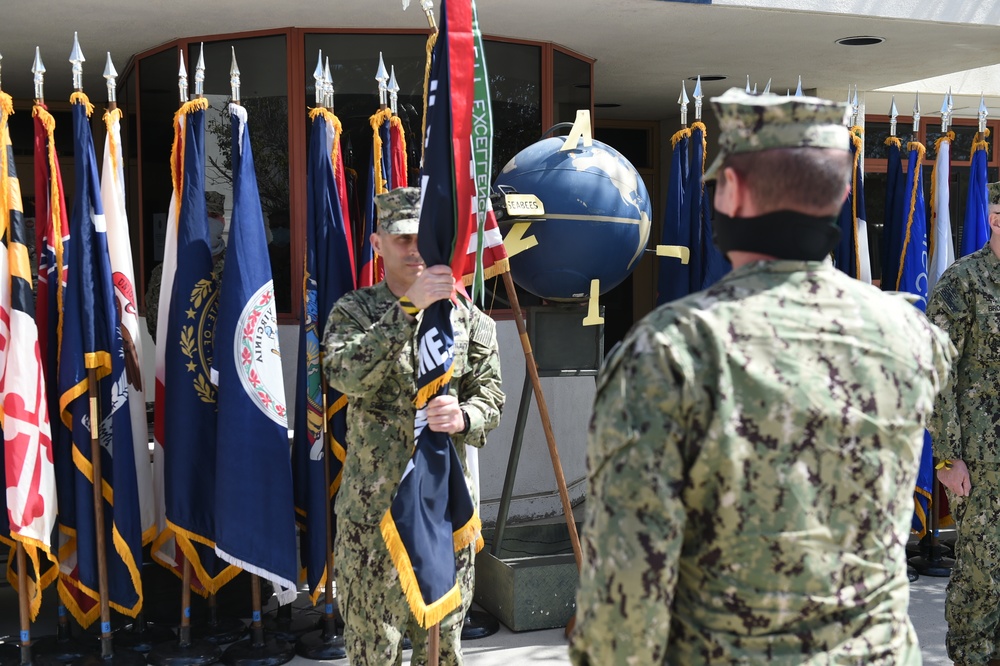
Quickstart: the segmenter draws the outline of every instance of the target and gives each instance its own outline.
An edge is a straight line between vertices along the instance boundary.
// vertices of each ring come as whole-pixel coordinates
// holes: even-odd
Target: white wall
[[[963,23],[989,25],[1000,25],[1000,4],[994,0],[975,2],[967,0],[762,0],[712,0],[712,5],[784,10],[870,17],[953,23]]]

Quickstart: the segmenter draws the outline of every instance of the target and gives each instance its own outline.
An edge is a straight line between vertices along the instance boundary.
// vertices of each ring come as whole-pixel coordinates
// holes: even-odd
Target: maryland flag
[[[71,225],[73,241],[69,246],[70,265],[64,301],[63,337],[59,355],[60,416],[66,429],[61,434],[71,442],[75,474],[74,538],[78,572],[77,589],[93,599],[99,600],[98,557],[93,484],[102,485],[104,519],[109,603],[116,611],[134,617],[142,607],[142,589],[140,575],[142,536],[130,415],[127,406],[127,381],[109,257],[106,223],[98,187],[98,174],[89,119],[92,107],[84,94],[75,92],[71,98],[73,118],[76,190]],[[97,618],[98,607],[88,609],[72,603],[68,595],[62,598],[81,626],[88,626]],[[91,447],[92,430],[99,434],[102,478],[95,478]],[[100,416],[100,424],[90,423],[95,413]],[[92,395],[98,404],[92,409]]]
[[[36,620],[41,603],[41,591],[55,576],[57,569],[51,565],[43,575],[41,552],[55,565],[54,543],[57,509],[53,446],[51,438],[45,380],[34,314],[34,302],[20,187],[15,168],[7,118],[13,113],[12,97],[0,91],[0,234],[4,247],[0,254],[0,402],[2,406],[3,437],[0,441],[0,454],[4,462],[4,496],[0,500],[0,540],[12,546],[8,561],[7,578],[14,589],[18,589],[14,552],[15,543],[22,544],[31,570],[24,573],[28,580],[28,608],[31,621]]]
[[[661,245],[679,249],[685,248],[690,252],[689,243],[688,219],[682,215],[683,202],[688,173],[688,154],[691,132],[691,128],[682,128],[671,137],[672,149],[671,167],[661,237]],[[659,258],[658,273],[657,306],[684,296],[692,291],[687,260],[671,256]]]
[[[153,542],[153,557],[180,577],[183,556],[190,562],[194,576],[192,590],[204,596],[216,592],[239,573],[239,569],[220,560],[215,553],[217,420],[216,413],[217,387],[210,381],[214,354],[213,341],[218,310],[218,276],[214,275],[205,202],[204,176],[205,158],[204,147],[206,99],[201,98],[185,103],[175,114],[174,127],[175,135],[171,161],[174,191],[168,221],[159,309],[161,320],[157,327],[157,408],[154,432],[163,451],[165,527]]]
[[[941,275],[955,260],[954,246],[952,238],[950,211],[950,148],[955,136],[954,132],[950,131],[935,141],[936,159],[932,172],[930,205],[931,219],[928,233],[930,248],[928,264],[928,294],[932,291]]]
[[[230,103],[234,200],[227,255],[227,264],[223,274],[216,331],[218,341],[213,366],[219,374],[215,548],[220,558],[273,583],[279,605],[295,600],[297,571],[292,475],[276,307],[262,211],[255,172],[246,108]]]
[[[121,109],[106,111],[104,118],[107,133],[105,141],[101,180],[101,197],[107,224],[107,237],[116,307],[122,339],[127,385],[127,402],[130,418],[139,496],[139,508],[144,545],[150,543],[158,532],[153,475],[150,459],[144,379],[142,372],[143,351],[139,325],[134,273],[125,200],[124,167],[120,128]]]
[[[903,172],[901,156],[901,140],[894,136],[889,136],[885,142],[887,149],[887,175],[885,201],[883,220],[883,246],[881,268],[881,285],[884,290],[896,290],[905,233],[904,225],[908,206],[905,202],[906,192],[906,179]]]
[[[970,180],[968,189],[966,210],[961,241],[961,256],[965,256],[982,248],[990,240],[990,234],[988,206],[987,169],[989,143],[985,140],[988,134],[977,134],[973,147],[970,169]]]
[[[454,445],[448,435],[425,428],[427,401],[447,389],[452,374],[453,332],[450,318],[452,302],[440,300],[423,311],[417,333],[420,361],[416,381],[415,446],[392,503],[380,526],[413,614],[422,627],[431,627],[462,604],[456,577],[454,552],[475,542],[481,548],[480,525]],[[418,248],[427,265],[451,264],[456,281],[461,279],[470,235],[474,193],[470,176],[470,138],[473,95],[473,46],[471,1],[452,0],[441,3],[440,31],[435,44],[427,94],[427,128],[421,177],[422,191]]]
[[[313,605],[317,603],[330,575],[327,569],[327,533],[331,544],[337,527],[333,509],[334,499],[340,485],[346,450],[346,397],[325,385],[319,351],[326,317],[339,297],[355,288],[349,227],[342,206],[343,181],[335,178],[335,165],[341,158],[339,144],[341,123],[332,112],[318,107],[310,112],[312,126],[307,173],[307,213],[304,302],[297,369],[297,398],[293,447],[295,503],[300,536],[300,556]],[[333,521],[327,525],[327,509]]]
[[[871,269],[868,246],[864,192],[863,152],[863,128],[854,125],[850,131],[853,166],[850,192],[841,210],[839,221],[841,232],[840,240],[834,254],[835,266],[852,277],[871,284]]]

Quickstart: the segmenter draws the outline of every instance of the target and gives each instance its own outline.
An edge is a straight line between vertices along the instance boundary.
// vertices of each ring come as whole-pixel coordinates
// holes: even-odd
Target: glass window
[[[493,146],[493,178],[521,150],[539,140],[542,132],[541,93],[541,48],[530,45],[486,40],[484,45],[489,79],[492,106],[494,139]]]
[[[573,122],[576,117],[576,112],[581,109],[591,110],[591,66],[588,62],[559,51],[555,50],[553,54],[553,124],[564,122]]]
[[[274,283],[276,306],[279,313],[291,312],[292,277],[289,148],[286,42],[285,34],[205,43],[206,72],[203,92],[210,103],[206,116],[205,152],[206,156],[205,187],[207,191],[217,191],[225,195],[226,238],[228,234],[233,203],[231,150],[232,134],[228,105],[231,96],[230,69],[233,46],[241,73],[241,104],[247,111],[250,137]],[[197,62],[200,44],[190,43],[187,63]],[[189,65],[189,81],[193,81],[193,68]]]

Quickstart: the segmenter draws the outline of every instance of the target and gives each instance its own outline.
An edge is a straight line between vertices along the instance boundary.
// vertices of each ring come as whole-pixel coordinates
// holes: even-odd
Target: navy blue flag
[[[903,173],[901,155],[901,141],[896,137],[889,137],[885,142],[887,149],[887,174],[885,202],[883,221],[883,241],[881,271],[881,285],[884,290],[896,290],[901,256],[903,247],[903,228],[906,218],[907,206],[904,201],[906,185],[906,180]]]
[[[927,214],[923,190],[922,165],[925,149],[919,142],[911,142],[908,147],[909,153],[905,194],[902,201],[905,223],[899,231],[902,250],[899,260],[899,270],[896,283],[898,291],[910,293],[917,297],[916,306],[923,312],[926,308],[928,293],[928,239]],[[914,511],[912,529],[921,535],[926,534],[934,475],[931,441],[926,431],[914,496]]]
[[[462,604],[456,577],[455,551],[475,543],[481,548],[480,524],[464,476],[462,466],[450,437],[426,427],[426,405],[433,397],[447,391],[452,372],[453,345],[452,302],[438,301],[423,311],[417,333],[420,358],[416,380],[415,449],[380,527],[414,617],[424,627],[432,626]],[[475,189],[471,171],[471,113],[473,97],[473,55],[471,0],[451,0],[441,3],[440,31],[434,48],[427,93],[427,133],[425,138],[418,248],[427,265],[451,264],[456,281],[461,280],[471,232]]]
[[[681,218],[686,226],[687,238],[686,244],[690,249],[690,259],[687,267],[690,283],[688,294],[700,290],[704,275],[704,265],[705,253],[703,233],[703,205],[704,193],[702,180],[704,151],[704,124],[697,122],[692,125],[691,152],[688,168],[688,175],[683,196]],[[694,129],[700,125],[700,130]]]
[[[731,264],[715,244],[712,226],[712,212],[710,198],[705,196],[703,178],[705,166],[706,129],[703,123],[695,122],[692,126],[692,146],[688,185],[685,194],[685,200],[690,199],[690,225],[698,224],[700,228],[700,240],[701,246],[697,266],[701,272],[693,275],[692,292],[710,287],[731,270]]]
[[[977,134],[978,140],[974,142],[970,170],[970,178],[962,237],[961,250],[961,257],[981,249],[989,241],[990,235],[988,208],[987,177],[988,142]]]
[[[109,602],[115,610],[134,617],[142,607],[142,588],[138,569],[141,562],[142,530],[137,487],[123,348],[115,297],[89,115],[92,106],[81,92],[71,96],[74,133],[75,197],[70,223],[69,270],[63,306],[63,333],[59,359],[60,416],[66,428],[62,435],[70,438],[75,466],[75,542],[78,572],[78,589],[93,599],[99,599],[98,560],[95,525],[94,482],[102,487]],[[91,393],[96,394],[102,478],[95,479],[91,445]],[[100,610],[95,606],[86,611],[71,604],[70,609],[85,627],[95,620]]]
[[[215,325],[218,313],[219,282],[213,268],[205,199],[205,110],[208,106],[207,99],[199,98],[184,104],[175,116],[175,148],[183,154],[172,156],[172,162],[181,174],[174,186],[179,205],[176,245],[176,267],[167,311],[160,310],[159,330],[165,326],[163,434],[165,503],[167,526],[153,543],[153,558],[180,576],[182,556],[190,562],[194,575],[192,590],[202,595],[216,592],[239,573],[239,569],[220,560],[215,553],[216,506],[217,388],[211,380],[214,354]]]
[[[681,215],[688,169],[688,147],[691,130],[686,128],[675,133],[671,140],[673,148],[664,219],[661,237],[661,246],[668,246],[673,254],[661,257],[658,262],[658,274],[657,305],[675,300],[691,292],[688,266],[690,249],[688,243],[687,219]],[[688,254],[683,254],[683,248],[687,248]]]
[[[273,281],[245,108],[236,104],[230,104],[234,200],[225,269],[222,278],[213,367],[218,371],[218,426],[215,551],[227,561],[272,583],[280,605],[296,599],[297,562],[294,503],[286,408]]]
[[[293,448],[295,504],[300,534],[300,558],[310,590],[312,603],[316,604],[330,574],[327,570],[327,532],[333,544],[336,527],[336,517],[333,510],[334,498],[339,488],[346,451],[346,396],[326,386],[321,366],[320,347],[326,316],[340,297],[355,288],[350,244],[336,181],[331,147],[339,142],[337,117],[325,109],[315,109],[309,113],[313,121],[307,170],[307,216],[305,266],[304,313],[300,333],[297,375],[297,394]],[[331,524],[327,524],[327,510],[331,514]]]

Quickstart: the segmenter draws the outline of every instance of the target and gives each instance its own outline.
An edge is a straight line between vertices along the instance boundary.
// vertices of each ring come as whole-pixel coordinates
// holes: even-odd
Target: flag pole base
[[[229,646],[222,655],[220,661],[228,666],[278,666],[292,660],[295,655],[295,649],[292,643],[271,636],[260,642],[255,642],[253,638],[244,639]]]
[[[487,612],[470,609],[466,615],[463,625],[461,636],[461,640],[478,640],[493,635],[499,631],[499,621]]]
[[[90,654],[81,661],[82,666],[145,666],[146,662],[146,658],[144,655],[129,649],[117,649],[107,657],[103,657],[99,652]]]
[[[951,558],[943,556],[940,551],[940,546],[933,546],[930,554],[926,556],[920,556],[914,557],[909,560],[909,564],[914,567],[919,574],[934,577],[940,577],[945,578],[950,577],[952,568],[955,564],[955,560]]]
[[[176,634],[169,628],[147,623],[141,613],[134,622],[119,630],[115,633],[114,642],[116,646],[130,649],[143,654],[149,653],[156,644],[177,640]]]
[[[221,648],[205,641],[192,641],[186,645],[182,645],[179,640],[158,645],[148,654],[147,661],[153,666],[206,666],[219,660],[222,653]]]
[[[319,631],[307,633],[300,637],[296,644],[296,653],[300,656],[312,660],[328,660],[345,658],[347,656],[345,639],[342,634],[337,632],[337,624],[332,619],[326,623],[325,627]]]
[[[290,603],[280,606],[277,610],[266,613],[263,617],[262,624],[265,634],[276,639],[294,644],[302,635],[323,628],[323,617],[310,612],[301,612],[293,615]]]
[[[36,639],[32,637],[32,647],[33,663],[43,666],[64,666],[81,663],[88,655],[100,652],[100,643],[92,635],[84,633],[80,639],[67,634],[63,639],[56,636],[44,636]]]
[[[204,623],[200,623],[192,626],[192,637],[203,640],[216,645],[223,645],[237,641],[247,633],[247,627],[239,618],[225,617]]]

